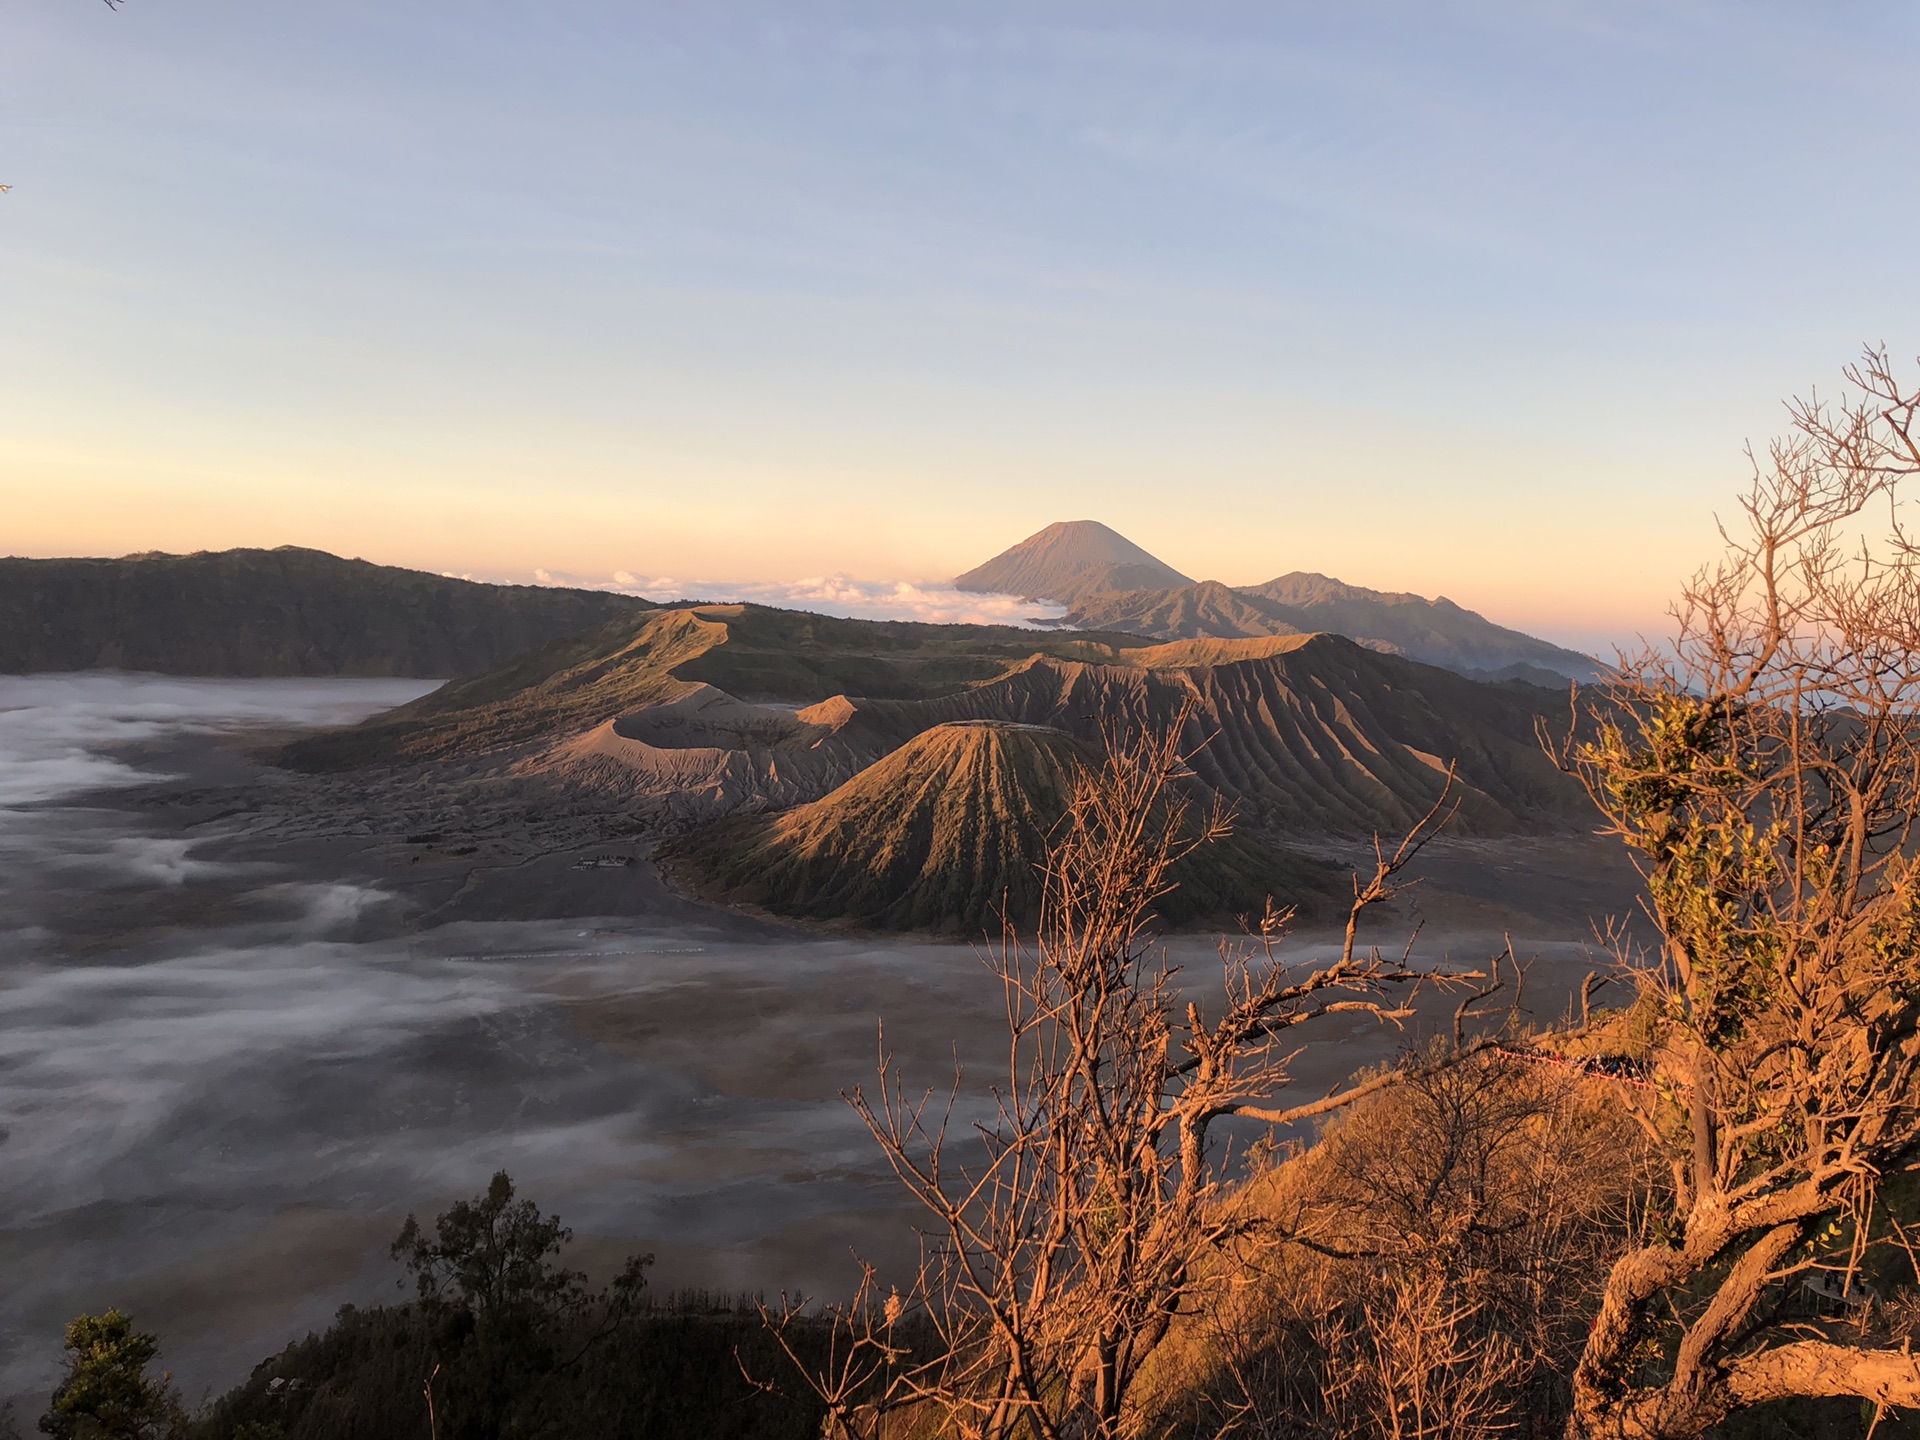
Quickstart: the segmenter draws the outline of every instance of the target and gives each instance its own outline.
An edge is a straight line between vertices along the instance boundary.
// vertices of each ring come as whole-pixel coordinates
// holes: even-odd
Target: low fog
[[[291,726],[345,721],[423,693],[421,681],[217,681],[92,675],[0,679],[0,1273],[0,1392],[34,1415],[56,1375],[61,1326],[77,1312],[119,1305],[156,1332],[189,1397],[237,1383],[254,1363],[351,1303],[397,1298],[387,1246],[410,1209],[426,1216],[480,1190],[497,1168],[578,1231],[577,1259],[603,1271],[633,1248],[655,1252],[658,1288],[837,1291],[850,1282],[853,1247],[884,1262],[912,1253],[910,1214],[840,1092],[872,1076],[878,1021],[917,1082],[949,1082],[956,1055],[983,1085],[1003,1044],[1000,991],[971,947],[900,940],[825,939],[678,904],[673,918],[459,921],[426,929],[397,890],[236,840],[246,806],[189,824],[145,798],[260,774],[233,746]],[[1321,1089],[1405,1041],[1366,1024],[1345,1027],[1300,1059],[1300,1084]],[[1587,959],[1575,927],[1535,942],[1542,1001],[1555,1006]],[[1478,958],[1499,934],[1434,924],[1421,952]],[[1207,936],[1174,943],[1196,987],[1217,976]]]
[[[984,972],[966,947],[749,939],[727,930],[620,920],[454,924],[416,933],[394,895],[276,862],[209,857],[222,826],[173,835],[128,798],[163,777],[191,784],[195,735],[348,720],[430,689],[419,682],[201,681],[90,676],[0,679],[0,1234],[0,1394],[39,1404],[56,1375],[60,1327],[79,1310],[118,1304],[157,1330],[188,1391],[234,1383],[262,1356],[329,1317],[339,1303],[392,1299],[396,1271],[383,1252],[408,1210],[432,1211],[482,1188],[497,1168],[579,1230],[588,1262],[632,1247],[658,1252],[658,1282],[727,1288],[836,1285],[870,1212],[897,1203],[878,1183],[873,1154],[837,1092],[870,1065],[878,1012],[927,1016],[940,1035],[903,1020],[904,1037],[942,1055]],[[106,940],[63,919],[132,898],[136,914],[197,919],[129,926]]]
[[[342,725],[429,693],[441,682],[401,679],[340,681],[335,679],[233,680],[90,672],[82,674],[0,677],[0,831],[2,837],[19,821],[3,811],[96,789],[144,784],[158,778],[153,772],[114,756],[115,750],[186,733],[221,733],[261,727]]]
[[[623,571],[607,578],[560,573],[542,569],[535,572],[537,582],[606,590],[663,602],[692,599],[715,603],[753,603],[852,619],[913,621],[925,623],[1003,625],[1034,629],[1056,622],[1068,612],[1067,606],[1010,595],[964,591],[940,584],[893,580],[862,580],[841,574],[788,581],[722,581],[682,579],[670,576],[642,576]]]

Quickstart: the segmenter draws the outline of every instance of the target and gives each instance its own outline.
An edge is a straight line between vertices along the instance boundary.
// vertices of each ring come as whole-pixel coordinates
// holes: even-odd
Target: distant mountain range
[[[1254,587],[1230,587],[1215,581],[1193,582],[1107,527],[1091,520],[1054,524],[953,581],[956,588],[997,591],[1070,606],[1061,624],[1071,628],[1125,631],[1156,639],[1246,638],[1332,632],[1370,647],[1450,669],[1478,680],[1520,680],[1556,687],[1571,679],[1586,682],[1603,678],[1604,668],[1591,657],[1496,624],[1448,600],[1364,589],[1317,574],[1295,572]]]
[[[0,673],[109,667],[204,675],[457,676],[431,694],[353,727],[304,736],[278,755],[289,769],[329,772],[456,763],[464,784],[509,780],[558,787],[557,804],[618,815],[623,832],[665,840],[672,869],[694,892],[782,914],[865,926],[979,930],[1003,906],[1026,919],[1035,898],[1033,866],[1075,776],[1114,734],[1183,725],[1193,787],[1236,808],[1237,836],[1195,858],[1163,912],[1166,918],[1256,911],[1265,898],[1311,907],[1328,892],[1327,867],[1293,852],[1329,838],[1401,833],[1452,785],[1458,833],[1489,835],[1562,829],[1586,813],[1585,795],[1540,750],[1537,725],[1565,723],[1567,696],[1547,688],[1600,673],[1591,659],[1490,622],[1447,601],[1377,592],[1302,573],[1239,589],[1186,577],[1101,524],[1057,524],[956,580],[957,586],[1052,599],[1070,612],[1053,628],[849,620],[751,605],[656,604],[607,592],[479,584],[292,548],[98,560],[0,560]]]
[[[1486,684],[1330,633],[1149,641],[1134,634],[845,620],[754,606],[681,604],[630,614],[470,677],[353,727],[301,738],[280,752],[286,766],[317,772],[458,762],[460,773],[554,784],[576,805],[617,812],[633,833],[667,838],[662,859],[692,892],[792,917],[884,928],[989,930],[1001,904],[1019,921],[1032,918],[1034,864],[1078,766],[1092,761],[1112,734],[1180,725],[1198,794],[1222,796],[1237,812],[1237,835],[1197,857],[1161,914],[1169,920],[1251,912],[1265,900],[1318,909],[1331,887],[1326,866],[1295,853],[1331,838],[1401,833],[1452,787],[1456,834],[1493,835],[1561,830],[1586,814],[1585,794],[1542,753],[1536,727],[1566,721],[1566,696],[1525,684]]]
[[[564,636],[652,608],[647,601],[599,591],[486,584],[337,557],[319,550],[284,547],[175,555],[145,554],[113,559],[0,559],[0,674],[108,668],[203,676],[368,676],[447,677],[489,668]]]
[[[0,559],[0,673],[112,668],[195,675],[452,677],[485,671],[556,640],[656,608],[643,599],[595,590],[488,584],[348,559],[309,549],[285,547],[99,559]],[[1097,521],[1054,524],[953,581],[958,588],[1051,600],[1068,608],[1055,630],[1162,640],[1267,638],[1328,632],[1481,680],[1521,680],[1554,688],[1604,677],[1605,669],[1590,657],[1493,623],[1447,600],[1370,590],[1299,572],[1246,588],[1190,579]]]

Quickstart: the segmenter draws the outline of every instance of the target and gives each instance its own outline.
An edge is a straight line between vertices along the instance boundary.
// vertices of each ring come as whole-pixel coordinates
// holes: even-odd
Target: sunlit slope
[[[554,642],[512,663],[450,683],[427,697],[349,729],[301,740],[282,751],[283,762],[295,768],[321,770],[477,755],[518,745],[567,739],[617,717],[683,698],[704,683],[740,700],[803,704],[847,693],[900,699],[942,694],[1002,673],[1040,648],[1061,655],[1111,655],[1132,637],[1092,635],[1049,636],[1022,628],[846,620],[750,605],[714,605],[659,609]]]
[[[296,769],[319,770],[471,755],[590,725],[605,715],[671,700],[691,685],[674,678],[673,669],[725,639],[725,628],[687,610],[672,610],[618,621],[549,645],[513,663],[453,682],[421,699],[345,730],[322,733],[294,742],[281,752],[282,763]]]
[[[1097,749],[1054,729],[993,722],[942,724],[920,734],[820,800],[774,815],[724,821],[678,843],[669,855],[679,872],[706,893],[800,919],[839,920],[875,928],[980,930],[996,928],[1003,910],[1019,923],[1032,919],[1040,897],[1036,863],[1065,810],[1075,775],[1101,762]],[[1232,837],[1206,848],[1181,865],[1179,890],[1161,906],[1165,919],[1259,910],[1269,894],[1282,903],[1315,900],[1332,888],[1330,871]]]

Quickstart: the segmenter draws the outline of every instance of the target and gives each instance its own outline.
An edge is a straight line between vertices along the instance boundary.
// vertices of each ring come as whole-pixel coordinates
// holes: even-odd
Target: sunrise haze
[[[1904,175],[1920,113],[1910,8],[1764,5],[815,6],[320,6],[22,0],[0,26],[0,466],[0,552],[42,556],[296,544],[478,578],[646,576],[713,584],[832,577],[941,583],[1054,520],[1093,515],[1187,575],[1248,587],[1295,569],[1458,601],[1498,622],[1590,650],[1653,626],[1745,476],[1740,447],[1780,429],[1779,406],[1873,340],[1914,349],[1920,301],[1905,284],[1916,201]]]

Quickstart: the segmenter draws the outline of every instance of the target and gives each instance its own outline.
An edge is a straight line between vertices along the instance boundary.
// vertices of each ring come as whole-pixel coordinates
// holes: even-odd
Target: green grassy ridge
[[[883,929],[995,931],[1003,914],[1018,924],[1032,921],[1041,897],[1036,865],[1065,811],[1076,778],[1101,762],[1098,749],[1061,731],[1007,723],[958,722],[926,730],[822,799],[779,814],[723,820],[668,849],[669,864],[707,895],[743,903],[785,916]],[[1197,852],[1178,867],[1179,888],[1160,904],[1162,918],[1176,924],[1204,915],[1258,913],[1270,894],[1281,904],[1319,901],[1333,889],[1334,871],[1232,836]]]

